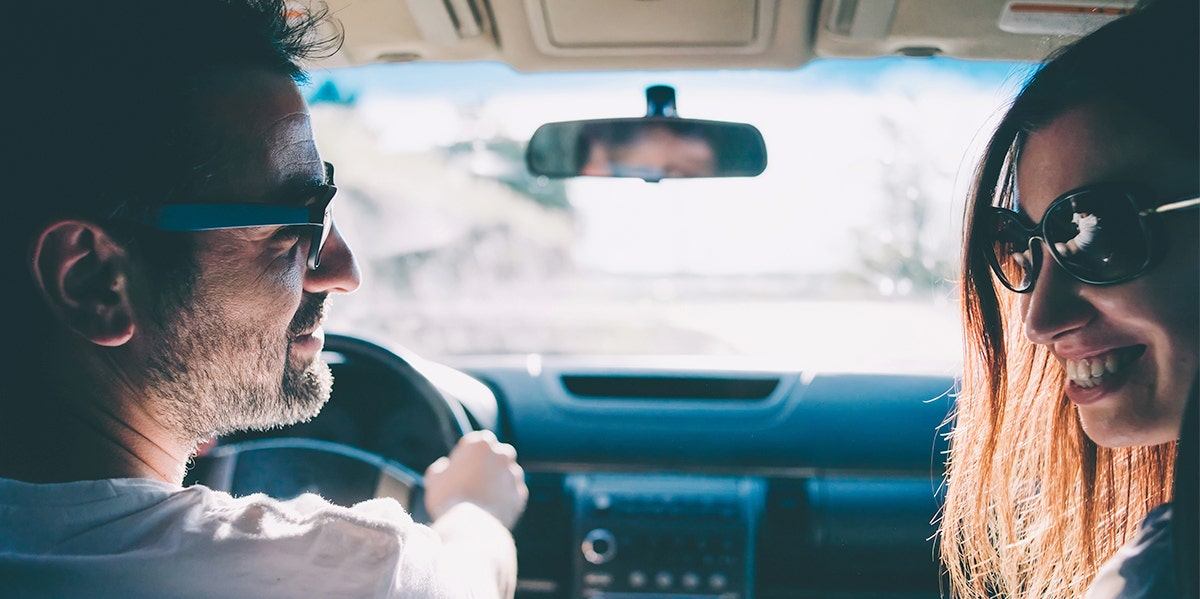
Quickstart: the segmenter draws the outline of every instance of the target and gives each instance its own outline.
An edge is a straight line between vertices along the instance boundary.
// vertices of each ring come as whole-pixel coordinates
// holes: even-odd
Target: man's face
[[[614,149],[612,153],[613,163],[632,166],[641,169],[647,169],[661,174],[666,177],[699,177],[712,176],[716,169],[716,158],[714,150],[709,142],[701,137],[676,134],[665,128],[655,127],[646,131],[634,142],[626,146]]]
[[[324,334],[320,329],[328,293],[353,291],[360,284],[356,261],[335,227],[330,233],[318,270],[307,269],[309,234],[307,228],[274,226],[200,232],[195,234],[197,274],[191,288],[179,294],[149,290],[161,319],[143,319],[139,340],[150,368],[149,389],[164,400],[159,416],[174,429],[196,439],[246,428],[263,428],[297,422],[314,416],[329,396],[332,382],[328,367],[319,357]],[[307,189],[324,181],[324,169],[314,143],[306,107],[290,77],[255,71],[235,71],[211,75],[203,81],[194,113],[195,146],[205,152],[199,183],[189,191],[186,202],[304,204]]]

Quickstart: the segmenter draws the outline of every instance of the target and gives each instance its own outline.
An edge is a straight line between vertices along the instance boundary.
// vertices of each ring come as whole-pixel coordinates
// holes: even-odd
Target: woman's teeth
[[[1125,365],[1115,351],[1079,360],[1065,360],[1065,367],[1068,378],[1074,384],[1082,388],[1092,388],[1101,384],[1105,376],[1118,373]]]

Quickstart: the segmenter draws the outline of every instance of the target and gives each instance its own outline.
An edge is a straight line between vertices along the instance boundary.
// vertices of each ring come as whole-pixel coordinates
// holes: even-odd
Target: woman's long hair
[[[1146,512],[1170,498],[1175,444],[1112,449],[1099,447],[1086,437],[1073,405],[1065,398],[1065,372],[1048,350],[1025,339],[1017,297],[994,280],[985,254],[986,234],[976,217],[992,205],[1013,207],[1017,156],[1027,136],[1070,109],[1094,101],[1109,102],[1159,123],[1185,156],[1200,156],[1200,73],[1195,0],[1171,1],[1152,5],[1108,25],[1059,53],[1033,76],[1002,119],[984,153],[966,209],[962,278],[960,284],[965,339],[964,376],[951,422],[946,496],[940,523],[940,551],[950,592],[954,597],[1077,597],[1083,595],[1100,565],[1131,537]]]

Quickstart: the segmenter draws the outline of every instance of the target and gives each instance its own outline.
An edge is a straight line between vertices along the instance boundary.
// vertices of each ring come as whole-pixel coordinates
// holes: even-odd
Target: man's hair
[[[51,323],[30,275],[28,263],[34,231],[57,218],[86,218],[101,223],[114,208],[125,203],[160,203],[175,196],[196,177],[199,158],[189,142],[189,123],[202,80],[210,73],[241,69],[263,69],[302,81],[302,61],[335,53],[342,39],[335,25],[324,26],[326,9],[298,10],[280,0],[114,0],[100,3],[76,0],[10,2],[5,11],[4,47],[6,82],[0,152],[5,225],[0,248],[4,280],[13,284],[17,325],[16,338],[30,341],[46,335]],[[141,232],[130,242],[145,245],[140,255],[156,258],[155,271],[187,270],[191,256],[184,237]]]
[[[171,192],[191,168],[180,132],[188,124],[187,104],[203,74],[241,68],[259,68],[301,79],[301,60],[337,49],[340,37],[317,37],[323,12],[289,12],[282,0],[117,0],[101,3],[68,0],[48,2],[23,2],[6,16],[8,86],[5,136],[0,138],[7,191],[20,193],[8,205],[24,214],[50,215],[63,211],[95,212],[97,205],[115,205],[133,198],[146,201]]]
[[[1085,435],[1072,404],[1064,399],[1065,386],[1062,370],[1048,350],[1025,339],[1017,298],[994,280],[983,249],[988,233],[976,218],[994,204],[1014,208],[1016,156],[1029,134],[1044,127],[1069,110],[1094,102],[1117,109],[1158,130],[1146,134],[1166,137],[1180,157],[1200,158],[1200,78],[1197,1],[1170,0],[1154,3],[1108,25],[1057,54],[1032,77],[998,125],[981,161],[967,209],[960,290],[965,336],[964,377],[954,414],[947,493],[941,525],[941,550],[953,597],[1023,596],[1080,597],[1098,569],[1133,532],[1146,511],[1169,498],[1168,480],[1173,466],[1174,443],[1146,447],[1100,448]]]

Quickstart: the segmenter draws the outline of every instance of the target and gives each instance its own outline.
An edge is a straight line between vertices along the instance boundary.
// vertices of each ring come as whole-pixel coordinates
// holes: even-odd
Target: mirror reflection
[[[528,146],[527,160],[531,173],[555,178],[583,176],[640,178],[652,182],[669,178],[734,177],[757,176],[766,167],[766,152],[761,133],[749,124],[666,117],[644,117],[561,122],[543,125],[535,133]]]

